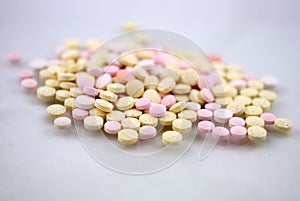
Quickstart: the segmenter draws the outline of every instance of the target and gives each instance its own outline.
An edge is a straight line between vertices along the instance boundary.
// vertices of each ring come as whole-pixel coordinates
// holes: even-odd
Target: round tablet
[[[274,124],[274,122],[276,119],[277,118],[274,114],[270,113],[263,113],[259,116],[264,120],[265,124],[269,124],[270,125]]]
[[[175,145],[179,144],[182,140],[182,136],[181,133],[174,131],[165,131],[162,135],[162,140],[163,144],[168,145]]]
[[[169,95],[171,94],[164,96],[161,101],[161,104],[165,105],[168,109],[169,108],[176,103],[176,99],[174,95]]]
[[[108,91],[115,93],[124,93],[125,91],[125,85],[124,85],[120,83],[110,83],[112,84],[108,84],[106,88],[107,88]]]
[[[113,104],[112,104],[109,102],[105,100],[101,99],[96,99],[95,103],[94,101],[94,106],[99,109],[105,112],[112,112],[113,108],[114,108]]]
[[[48,63],[45,59],[35,59],[31,61],[30,64],[31,68],[33,68],[35,70],[40,70],[46,67]]]
[[[64,100],[71,97],[70,94],[71,93],[67,90],[57,90],[56,93],[55,97],[57,101],[58,100],[62,102],[64,102]]]
[[[175,113],[167,111],[164,115],[165,116],[163,116],[159,118],[159,122],[161,125],[168,126],[172,125],[172,123],[176,118],[177,117]]]
[[[125,115],[124,113],[120,111],[115,110],[110,113],[106,114],[106,120],[109,121],[116,121],[120,122],[125,119]]]
[[[187,102],[186,105],[186,109],[190,110],[197,111],[200,109],[201,109],[201,105],[199,103],[193,102]]]
[[[119,98],[116,102],[116,107],[120,110],[125,111],[123,110],[128,110],[132,108],[134,106],[135,102],[134,98],[133,98],[129,96],[127,96]]]
[[[263,109],[263,111],[268,111],[270,109],[271,105],[270,101],[266,99],[262,98],[255,98],[252,100],[252,104],[255,106],[257,106]]]
[[[88,129],[86,130],[91,130],[93,131],[101,129],[103,126],[103,118],[98,116],[88,116],[84,118],[84,128]]]
[[[17,75],[19,79],[20,81],[21,79],[21,81],[25,79],[32,78],[33,76],[33,71],[28,69],[22,69],[24,70],[20,70]]]
[[[213,102],[214,100],[214,96],[211,91],[207,88],[202,88],[200,92],[200,97],[201,95],[202,99],[209,103]]]
[[[152,138],[156,136],[157,132],[156,128],[152,126],[143,126],[139,128],[139,139],[148,139]]]
[[[223,108],[214,110],[213,115],[214,115],[214,119],[216,122],[223,123],[227,123],[229,120],[233,115],[233,114],[230,110],[226,109],[221,109]]]
[[[213,114],[213,112],[209,110],[205,109],[201,109],[197,111],[198,119],[201,120],[212,120]]]
[[[261,118],[257,116],[249,116],[245,119],[246,125],[247,128],[253,126],[257,126],[264,127],[264,120]]]
[[[51,100],[55,97],[56,91],[56,89],[52,87],[44,86],[40,87],[37,90],[37,97],[43,100],[47,100],[45,101]]]
[[[161,98],[160,94],[155,90],[153,89],[149,89],[145,91],[143,95],[144,98],[148,98],[150,99],[152,103],[159,103],[161,102]]]
[[[121,123],[123,129],[127,128],[128,129],[139,130],[141,122],[138,119],[134,118],[126,118],[122,120]]]
[[[245,110],[245,106],[242,102],[238,101],[233,101],[233,102],[227,105],[227,109],[231,111],[232,112],[234,116],[239,116],[243,114]]]
[[[197,112],[196,112],[192,110],[183,110],[182,112],[178,113],[178,117],[181,118],[187,119],[188,120],[192,122],[195,122],[197,119]]]
[[[76,108],[72,110],[72,117],[77,120],[82,120],[86,117],[88,116],[89,112],[85,110],[77,108]]]
[[[181,118],[177,118],[179,119],[175,119],[172,123],[172,129],[175,131],[179,132],[183,134],[189,133],[190,132],[192,128],[192,124],[191,121]]]
[[[151,104],[151,100],[148,98],[140,98],[136,100],[135,103],[135,107],[139,110],[145,110],[149,108]]]
[[[31,92],[35,91],[38,84],[37,81],[31,78],[28,78],[21,81],[21,86],[23,90],[27,92]]]
[[[126,85],[126,87],[125,85],[126,93],[130,96],[134,98],[137,98],[142,96],[144,92],[144,85],[140,80],[134,79],[133,80],[129,80]]]
[[[110,74],[104,73],[106,74],[100,75],[97,79],[96,84],[96,88],[101,89],[105,89],[107,85],[111,83],[112,82],[112,78]]]
[[[53,104],[47,107],[47,112],[49,117],[54,118],[60,117],[65,115],[66,111],[66,108],[63,106],[59,104]]]
[[[81,95],[77,97],[76,98],[76,105],[78,108],[85,109],[89,109],[93,108],[95,100],[95,98],[85,95]]]
[[[96,88],[92,87],[84,87],[83,89],[83,93],[89,96],[95,97],[98,96],[99,92]]]
[[[109,134],[117,134],[121,129],[121,124],[119,122],[115,121],[107,121],[104,125],[104,131]]]
[[[94,80],[90,79],[92,78],[86,77],[79,77],[77,80],[77,84],[80,89],[83,89],[85,87],[94,87]]]
[[[247,133],[247,129],[245,127],[241,126],[234,126],[230,128],[230,132],[231,136],[237,139],[241,139],[245,138]]]
[[[254,105],[250,106],[247,106],[245,110],[245,116],[260,116],[263,112],[263,111],[260,107],[256,106],[252,106]]]
[[[135,109],[132,109],[124,111],[125,116],[128,117],[138,118],[144,113],[142,111]]]
[[[230,133],[228,129],[224,127],[219,126],[214,128],[213,127],[212,135],[215,137],[217,137],[221,139],[226,139],[228,138]]]
[[[270,76],[271,75],[267,76],[263,76],[260,80],[264,85],[266,88],[272,88],[277,86],[278,82],[277,78],[273,77],[275,76]]]
[[[170,111],[174,113],[177,113],[183,111],[186,107],[186,102],[185,102],[179,101],[181,102],[178,102],[173,105],[169,108],[169,112]]]
[[[100,92],[100,96],[99,94],[100,98],[101,98],[107,101],[114,102],[116,102],[118,98],[118,94],[117,96],[115,93],[108,91],[101,90]]]
[[[123,129],[118,132],[118,140],[121,144],[128,145],[135,144],[138,140],[138,132],[136,130],[130,129]]]
[[[174,88],[176,84],[175,80],[171,77],[167,77],[163,79],[162,79],[159,84],[158,83],[157,90],[161,93],[166,94],[173,90],[173,88]]]
[[[260,98],[264,98],[270,101],[271,102],[273,102],[277,97],[276,93],[272,92],[274,91],[267,90],[263,90],[259,92],[259,96]]]
[[[215,128],[215,124],[213,122],[209,121],[200,121],[198,124],[198,130],[202,133],[211,133],[214,128]]]
[[[76,108],[76,99],[74,98],[67,98],[66,100],[65,98],[64,105],[66,108],[66,109],[71,111]]]
[[[253,141],[264,141],[266,139],[267,135],[267,131],[263,128],[259,126],[251,126],[253,127],[249,127],[247,131],[248,133],[248,138]]]
[[[166,106],[162,104],[151,104],[149,111],[149,113],[153,116],[158,118],[163,116],[166,112]]]
[[[104,72],[110,74],[111,76],[115,76],[119,70],[119,67],[115,65],[110,65],[105,67],[104,68]]]
[[[22,56],[20,54],[16,53],[9,53],[7,56],[7,60],[12,64],[19,64],[21,62],[22,58]]]
[[[54,126],[57,128],[61,129],[70,128],[71,126],[71,119],[67,117],[59,117],[55,119],[54,122]]]
[[[221,107],[221,105],[217,103],[209,103],[205,104],[205,109],[212,111],[217,110],[215,109],[220,109]]]
[[[246,124],[244,119],[239,117],[232,117],[231,119],[230,117],[229,124],[230,127],[239,126],[245,126],[245,124]]]
[[[70,94],[72,97],[76,97],[80,95],[83,95],[83,91],[79,88],[75,87],[70,89]]]
[[[274,125],[275,129],[281,132],[287,132],[291,130],[293,126],[293,124],[290,120],[283,118],[278,118],[274,121]]]
[[[142,125],[148,125],[156,127],[158,123],[158,119],[157,118],[152,116],[149,114],[143,114],[139,117],[139,121],[140,121]]]

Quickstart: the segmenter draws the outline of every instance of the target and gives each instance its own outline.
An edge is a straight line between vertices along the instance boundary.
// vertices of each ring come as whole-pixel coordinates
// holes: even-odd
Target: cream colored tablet
[[[109,91],[115,93],[124,93],[125,91],[125,85],[124,85],[120,83],[110,83],[112,84],[108,84],[107,87],[107,91]]]
[[[155,127],[158,125],[158,118],[154,117],[149,114],[142,114],[139,118],[140,123],[141,121],[142,126],[147,125]]]
[[[159,118],[159,122],[161,125],[168,126],[172,125],[172,123],[176,118],[177,117],[175,113],[168,111],[164,114],[165,115]]]
[[[72,82],[60,82],[59,87],[66,90],[70,90],[71,88],[75,88],[76,86],[76,84]]]
[[[197,85],[199,78],[200,80],[199,73],[197,72],[193,69],[189,69],[187,71],[186,69],[183,73],[182,72],[181,79],[183,83],[188,85],[193,86]]]
[[[174,113],[177,113],[183,111],[186,107],[186,102],[178,102],[176,103],[169,108],[169,112],[170,111]]]
[[[259,92],[259,96],[260,98],[264,98],[270,101],[271,102],[273,102],[277,97],[276,93],[272,92],[274,91],[267,90],[263,90]]]
[[[129,96],[124,96],[126,97],[123,97],[117,100],[116,105],[117,109],[122,110],[122,111],[131,109],[134,105],[135,101],[135,99]]]
[[[125,119],[125,115],[124,113],[120,111],[115,110],[110,113],[107,113],[106,116],[106,121],[116,121],[120,122]]]
[[[66,108],[66,109],[71,111],[76,108],[76,99],[74,98],[68,98],[64,100],[64,105]]]
[[[223,107],[227,107],[227,105],[228,105],[233,102],[233,101],[232,97],[228,96],[227,97],[223,97],[217,98],[216,97],[215,102],[219,104]]]
[[[181,118],[186,119],[192,122],[195,122],[197,119],[197,113],[195,111],[191,110],[183,110],[182,112],[178,113],[178,117]]]
[[[252,99],[250,97],[241,95],[237,95],[239,96],[234,97],[234,101],[238,101],[241,102],[246,106],[250,105],[252,103]]]
[[[170,66],[167,65],[165,69],[162,72],[160,76],[162,79],[163,77],[163,79],[168,77],[173,78],[174,81],[178,81],[180,78],[179,72],[178,70],[173,68],[168,68],[171,66],[169,65]]]
[[[123,129],[128,129],[139,130],[141,122],[138,119],[134,118],[126,118],[122,120],[121,123]]]
[[[220,84],[216,85],[215,87],[213,87],[212,91],[216,98],[217,97],[223,97],[228,96],[231,88],[229,85],[225,84]]]
[[[181,118],[177,119],[175,119],[172,123],[172,129],[175,131],[179,132],[183,134],[189,133],[190,132],[192,128],[192,124],[191,121]]]
[[[126,91],[127,94],[132,97],[135,98],[141,97],[144,93],[144,86],[143,82],[139,81],[141,80],[134,79],[129,81],[128,81],[125,87]]]
[[[56,91],[56,89],[52,87],[44,86],[40,87],[37,90],[37,97],[43,100],[47,100],[45,101],[51,100],[55,97]]]
[[[124,111],[124,113],[126,117],[139,118],[143,113],[143,112],[137,109],[132,109]]]
[[[118,98],[118,94],[117,96],[115,93],[108,91],[100,90],[99,93],[99,97],[107,101],[114,102],[116,102]]]
[[[56,93],[56,97],[55,95],[56,100],[58,100],[64,102],[64,100],[71,97],[70,94],[71,93],[67,90],[57,90]]]
[[[262,98],[255,98],[252,100],[252,104],[255,106],[261,107],[263,110],[264,111],[268,111],[270,109],[271,105],[270,101],[266,99]]]
[[[200,91],[195,89],[192,89],[189,95],[189,99],[192,101],[200,104],[202,105],[206,102],[201,98],[200,94]]]
[[[173,94],[176,94],[181,95],[190,93],[191,89],[191,86],[186,84],[177,84],[172,91]]]
[[[166,94],[173,90],[174,86],[175,88],[176,83],[174,79],[170,77],[167,77],[162,80],[160,82],[157,87],[157,88],[160,93]]]
[[[257,116],[249,116],[245,119],[246,125],[247,127],[256,126],[264,127],[264,123],[265,124],[263,119]]]
[[[163,144],[168,145],[175,145],[179,144],[182,140],[182,134],[178,132],[174,131],[167,131],[162,134],[162,140]]]
[[[253,98],[259,95],[257,94],[259,93],[257,89],[253,88],[243,88],[245,89],[241,89],[240,94],[246,96],[251,97],[249,98]]]
[[[130,129],[123,129],[118,132],[118,141],[122,144],[126,145],[130,145],[135,144],[138,140],[138,132],[136,130]]]
[[[247,106],[245,110],[245,114],[246,118],[248,116],[260,116],[263,112],[263,111],[260,107],[256,106]]]
[[[146,89],[156,89],[159,83],[159,79],[154,75],[150,75],[150,76],[145,77],[144,81],[144,85]]]
[[[89,110],[89,115],[92,116],[99,116],[103,118],[104,120],[105,118],[107,113],[106,113],[101,110],[97,108],[92,108],[94,109]]]
[[[140,80],[142,81],[146,80],[144,79],[149,76],[149,74],[145,69],[145,68],[137,66],[133,68],[132,72],[135,77]]]
[[[60,82],[58,80],[54,79],[47,79],[45,82],[45,86],[56,88],[56,89],[60,87],[59,86]]]
[[[277,118],[274,123],[274,125],[275,129],[276,129],[281,132],[287,132],[291,130],[293,126],[293,124],[290,120],[283,118]]]
[[[103,111],[104,112],[112,112],[114,105],[109,102],[105,100],[101,99],[96,99],[95,103],[94,101],[94,106],[99,109]]]
[[[143,95],[143,98],[148,98],[150,99],[152,103],[159,103],[161,102],[161,98],[160,94],[155,90],[153,89],[149,89],[145,91]]]
[[[121,57],[119,59],[120,63],[121,63],[126,66],[135,66],[138,61],[135,55],[133,54],[128,54],[126,55],[121,55]]]
[[[96,116],[88,116],[84,118],[84,128],[88,129],[86,130],[91,130],[93,131],[101,129],[103,127],[103,123],[104,121],[102,117]]]
[[[75,87],[70,89],[70,94],[72,97],[76,97],[82,95],[83,95],[83,91],[79,88]]]
[[[58,80],[61,81],[75,81],[76,79],[76,75],[72,73],[62,73],[58,74]]]
[[[233,101],[233,102],[227,105],[227,109],[231,111],[232,112],[234,116],[239,116],[243,114],[246,108],[245,107],[244,103],[239,101]]]
[[[267,131],[263,128],[259,126],[252,126],[247,129],[248,134],[248,138],[253,141],[264,141],[266,139],[267,135]]]
[[[47,112],[49,117],[54,118],[60,117],[65,115],[66,111],[66,108],[63,106],[59,104],[53,104],[47,107]]]
[[[247,86],[250,88],[253,88],[259,90],[259,91],[264,89],[264,85],[261,81],[257,80],[250,80],[247,82]]]

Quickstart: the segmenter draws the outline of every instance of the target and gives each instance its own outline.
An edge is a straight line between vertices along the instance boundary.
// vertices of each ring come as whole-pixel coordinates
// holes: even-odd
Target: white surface
[[[51,201],[80,200],[201,200],[299,200],[300,168],[299,106],[295,107],[298,103],[299,93],[299,70],[300,34],[298,9],[300,4],[295,1],[282,1],[275,4],[270,1],[248,3],[236,0],[217,2],[200,2],[196,6],[193,1],[182,3],[152,1],[148,2],[134,1],[125,2],[120,5],[118,1],[77,3],[72,1],[23,1],[12,0],[0,2],[1,48],[0,111],[1,138],[0,143],[0,200],[47,200]],[[174,165],[167,169],[152,175],[138,176],[123,175],[105,168],[94,161],[83,148],[73,128],[72,132],[66,133],[53,128],[51,121],[46,117],[45,106],[37,101],[35,97],[22,93],[15,74],[22,67],[27,67],[30,59],[37,57],[51,58],[54,47],[68,37],[77,37],[84,40],[93,37],[108,39],[118,32],[119,24],[125,20],[134,20],[146,28],[162,28],[180,33],[197,42],[201,47],[209,52],[215,52],[223,56],[226,61],[242,63],[247,71],[261,75],[270,73],[278,77],[280,84],[277,90],[279,96],[272,110],[276,115],[292,119],[296,125],[294,131],[287,136],[271,135],[262,146],[218,146],[206,160],[200,162],[197,158],[201,141],[196,141],[186,155]],[[20,51],[25,57],[24,65],[20,67],[13,67],[7,64],[4,58],[9,51]]]

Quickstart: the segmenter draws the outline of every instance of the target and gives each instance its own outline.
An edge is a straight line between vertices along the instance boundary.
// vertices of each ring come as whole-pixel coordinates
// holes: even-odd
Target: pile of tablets
[[[64,42],[64,46],[57,51],[57,57],[53,60],[47,61],[43,59],[33,60],[30,64],[33,70],[23,70],[19,72],[18,76],[21,81],[21,86],[27,91],[36,91],[38,98],[49,103],[55,103],[48,106],[47,111],[49,117],[54,119],[54,124],[58,129],[71,127],[71,119],[66,115],[69,110],[74,120],[82,121],[86,129],[95,131],[102,129],[108,134],[116,135],[119,142],[123,144],[134,144],[140,139],[147,139],[155,137],[159,132],[156,126],[162,126],[168,128],[160,135],[164,144],[179,144],[183,138],[190,133],[194,122],[198,122],[198,131],[203,134],[210,134],[221,139],[235,138],[240,139],[248,138],[253,141],[262,141],[266,139],[267,135],[266,125],[272,125],[281,132],[288,132],[294,126],[290,120],[282,118],[277,118],[274,114],[267,112],[271,107],[272,102],[276,99],[276,94],[270,90],[277,85],[278,81],[273,76],[265,76],[258,79],[254,74],[244,74],[240,65],[222,63],[221,58],[215,55],[210,55],[206,58],[213,63],[215,70],[203,69],[198,71],[191,64],[184,60],[168,54],[153,50],[144,50],[128,53],[124,50],[110,50],[110,54],[117,55],[117,60],[111,61],[111,56],[107,55],[106,60],[103,64],[96,66],[86,66],[87,57],[102,43],[96,40],[89,40],[84,47],[78,40],[71,39]],[[33,77],[36,71],[45,85],[37,88],[38,83]],[[126,24],[126,29],[131,29],[134,24]],[[15,58],[11,58],[13,62]]]

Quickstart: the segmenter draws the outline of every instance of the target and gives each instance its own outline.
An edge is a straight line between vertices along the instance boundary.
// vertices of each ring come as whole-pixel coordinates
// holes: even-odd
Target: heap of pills
[[[102,129],[108,134],[116,135],[119,142],[126,145],[135,144],[140,139],[147,139],[155,137],[158,133],[157,126],[167,126],[168,130],[161,134],[163,144],[179,144],[184,136],[191,132],[193,122],[198,121],[198,132],[206,134],[210,134],[221,139],[233,138],[238,139],[248,138],[253,141],[264,141],[267,136],[266,125],[273,125],[278,131],[285,132],[289,131],[293,125],[291,121],[283,118],[278,118],[274,115],[267,112],[271,107],[271,103],[276,99],[276,95],[271,89],[276,86],[277,80],[271,76],[266,76],[259,79],[250,74],[243,74],[241,66],[232,64],[223,64],[220,57],[213,55],[207,57],[215,65],[215,71],[207,69],[197,70],[183,60],[168,54],[153,50],[143,50],[128,54],[118,51],[111,50],[104,63],[97,66],[87,66],[86,62],[93,49],[101,44],[99,40],[91,40],[86,43],[85,48],[75,39],[65,41],[64,46],[57,53],[57,58],[50,61],[39,59],[30,62],[33,71],[37,72],[44,85],[37,88],[37,98],[48,102],[56,100],[56,104],[51,104],[47,109],[48,116],[54,119],[54,125],[58,128],[69,128],[72,120],[65,116],[67,111],[71,111],[73,120],[82,120],[85,128],[93,131]],[[37,83],[32,77],[32,71],[23,70],[18,74],[22,87],[29,91],[37,87]],[[126,30],[135,29],[135,24],[127,23],[123,25]],[[112,61],[112,55],[117,55],[117,60]]]

